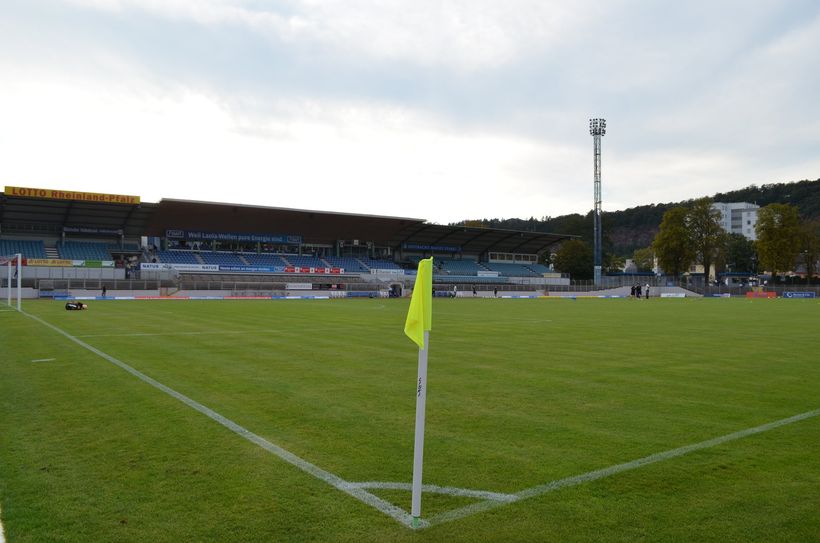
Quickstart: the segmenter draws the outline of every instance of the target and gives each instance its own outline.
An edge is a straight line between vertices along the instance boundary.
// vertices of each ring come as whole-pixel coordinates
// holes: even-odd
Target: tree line
[[[605,271],[614,272],[623,269],[626,258],[632,258],[640,271],[651,271],[658,242],[666,245],[670,254],[677,254],[679,270],[687,271],[692,263],[714,263],[719,271],[753,272],[770,270],[775,266],[778,272],[793,270],[795,258],[806,259],[811,275],[816,275],[816,240],[816,231],[820,222],[820,179],[786,183],[754,185],[735,191],[715,194],[712,198],[639,206],[619,211],[603,213],[603,265]],[[585,215],[571,214],[562,216],[522,219],[481,219],[462,221],[455,224],[573,235],[581,239],[565,242],[554,256],[547,253],[542,260],[577,279],[591,279],[593,275],[592,254],[593,217],[591,211]],[[800,242],[786,241],[785,237],[795,238],[794,233],[781,235],[776,241],[768,241],[767,211],[759,216],[758,223],[764,230],[756,245],[739,234],[729,234],[720,230],[721,236],[717,236],[714,223],[703,209],[702,201],[715,202],[750,202],[761,206],[760,212],[774,204],[790,206],[796,213],[803,232]],[[674,274],[675,266],[661,265],[667,273]],[[772,260],[777,251],[785,252],[779,259]],[[782,217],[778,216],[773,219],[776,225]],[[697,234],[689,235],[690,226]],[[666,225],[661,236],[661,227],[665,221]],[[814,237],[804,232],[815,231]],[[801,247],[794,253],[794,244]]]
[[[716,272],[732,272],[753,275],[759,272],[770,272],[773,277],[793,271],[801,264],[805,267],[808,281],[815,277],[820,256],[820,218],[802,219],[796,206],[789,204],[773,203],[759,209],[755,232],[758,240],[752,241],[739,234],[725,232],[720,223],[721,213],[712,206],[712,198],[702,198],[680,206],[671,207],[663,215],[657,235],[649,246],[633,251],[633,261],[640,272],[653,271],[655,257],[666,275],[678,277],[689,270],[694,263],[702,265],[707,276],[713,265]],[[566,273],[577,279],[588,279],[592,277],[592,245],[581,238],[564,243],[552,257],[552,264],[556,270]],[[609,254],[608,271],[620,271],[622,265],[621,259]]]

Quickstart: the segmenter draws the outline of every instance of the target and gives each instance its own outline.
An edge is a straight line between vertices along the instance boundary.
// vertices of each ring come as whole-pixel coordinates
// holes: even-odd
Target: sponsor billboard
[[[74,266],[74,261],[67,259],[46,259],[28,258],[23,260],[23,263],[28,266],[35,266],[58,267],[70,267]]]
[[[216,272],[220,271],[220,265],[204,264],[187,264],[165,263],[141,263],[140,269],[146,271],[169,270],[199,272]]]
[[[229,232],[215,232],[196,230],[166,229],[166,237],[169,239],[176,239],[198,241],[217,241],[240,242],[295,244],[302,244],[303,237],[298,235],[280,234],[243,233]]]
[[[414,243],[402,243],[402,248],[406,250],[428,251],[445,252],[461,252],[461,247],[457,246],[439,245],[418,244]]]
[[[783,295],[784,298],[816,298],[816,292],[784,292]]]
[[[34,198],[64,200],[70,200],[88,202],[110,203],[135,205],[140,203],[140,198],[139,196],[84,192],[34,188],[5,186],[5,196]]]

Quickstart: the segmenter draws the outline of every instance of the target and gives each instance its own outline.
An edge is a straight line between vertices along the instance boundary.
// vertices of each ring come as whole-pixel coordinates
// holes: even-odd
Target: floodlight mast
[[[606,131],[606,120],[602,118],[595,118],[589,120],[590,133],[593,137],[594,145],[594,211],[593,215],[594,223],[594,282],[595,286],[601,286],[602,260],[602,208],[601,185],[601,137],[605,135]]]

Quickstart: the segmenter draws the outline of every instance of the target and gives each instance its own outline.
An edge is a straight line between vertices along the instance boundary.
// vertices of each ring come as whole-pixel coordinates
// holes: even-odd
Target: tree
[[[556,253],[553,259],[553,265],[556,270],[563,273],[568,273],[574,279],[593,279],[593,251],[589,244],[581,240],[573,239],[563,243]]]
[[[691,245],[697,259],[703,264],[705,277],[709,281],[711,266],[719,256],[725,245],[725,232],[720,224],[721,212],[712,207],[712,200],[708,198],[702,198],[695,201],[687,212],[686,219]]]
[[[608,272],[622,272],[625,266],[625,261],[624,257],[618,255],[612,254],[607,254],[604,258],[604,269]]]
[[[678,277],[682,273],[687,270],[694,258],[694,252],[692,248],[686,220],[687,214],[687,209],[683,207],[674,207],[664,213],[659,231],[654,240],[652,246],[658,258],[660,267],[668,274]]]
[[[760,209],[755,227],[757,238],[756,247],[760,263],[764,269],[771,271],[773,280],[779,272],[791,271],[801,247],[801,240],[800,221],[797,208],[787,204],[771,204]]]
[[[732,272],[753,272],[753,261],[755,254],[754,242],[740,234],[734,233],[729,233],[727,237],[725,256],[725,264]]]
[[[801,226],[802,242],[802,246],[801,251],[804,258],[804,262],[806,269],[806,277],[810,283],[817,271],[817,263],[820,256],[820,219],[817,220],[804,222]]]
[[[655,254],[652,247],[647,247],[645,248],[635,250],[633,254],[633,260],[639,272],[645,272],[652,271],[654,267],[654,258]]]

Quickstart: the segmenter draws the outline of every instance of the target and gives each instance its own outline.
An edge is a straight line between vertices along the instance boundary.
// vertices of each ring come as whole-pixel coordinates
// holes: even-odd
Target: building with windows
[[[717,202],[712,204],[712,208],[721,212],[721,225],[726,232],[740,234],[752,241],[756,240],[755,226],[757,221],[758,205],[745,202],[733,203],[727,203]]]

